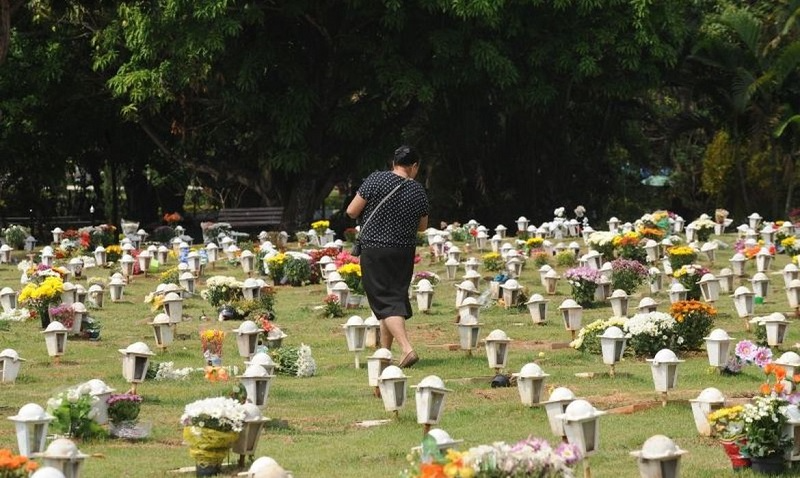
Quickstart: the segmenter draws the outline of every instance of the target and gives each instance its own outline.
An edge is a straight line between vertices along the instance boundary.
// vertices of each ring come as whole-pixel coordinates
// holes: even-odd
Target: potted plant
[[[741,404],[735,406],[722,408],[714,411],[708,415],[708,420],[713,434],[718,438],[730,460],[734,470],[750,467],[750,459],[742,455],[740,448],[745,439],[744,430],[744,421],[743,416],[744,408]]]
[[[764,366],[764,371],[767,376],[767,382],[760,386],[760,395],[755,396],[750,403],[744,405],[742,415],[744,423],[744,439],[741,448],[742,454],[751,459],[753,471],[764,474],[781,474],[785,469],[785,453],[793,445],[793,438],[785,435],[783,430],[788,422],[788,418],[784,412],[789,403],[785,381],[786,373],[783,367],[771,363]],[[770,377],[774,377],[774,384],[770,384]]]
[[[111,435],[121,438],[132,439],[140,439],[146,437],[149,433],[149,427],[141,427],[137,425],[139,415],[141,407],[142,397],[134,393],[125,393],[123,394],[111,394],[107,400],[109,421],[111,425],[110,430]]]
[[[197,461],[196,476],[212,476],[219,473],[222,463],[227,455],[230,448],[237,439],[242,428],[246,413],[245,407],[234,399],[223,397],[217,397],[198,400],[187,405],[181,418],[181,424],[184,425],[183,434],[184,441],[189,445],[189,454]]]

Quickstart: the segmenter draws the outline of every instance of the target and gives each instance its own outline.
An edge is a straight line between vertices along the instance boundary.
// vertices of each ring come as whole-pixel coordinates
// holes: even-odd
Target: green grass
[[[285,425],[271,427],[263,434],[256,456],[269,455],[300,477],[326,475],[353,478],[396,475],[405,467],[408,450],[420,442],[423,426],[416,424],[413,389],[409,389],[409,401],[396,417],[384,411],[382,401],[374,397],[367,383],[365,359],[371,352],[362,353],[362,369],[355,369],[341,327],[348,317],[325,320],[317,309],[326,293],[323,284],[300,288],[278,287],[276,301],[278,324],[288,335],[285,345],[310,344],[319,368],[316,377],[303,379],[278,376],[272,383],[266,415]],[[634,404],[654,405],[629,414],[611,413],[600,419],[601,434],[599,451],[589,459],[594,477],[638,477],[635,460],[628,455],[653,434],[666,434],[690,453],[682,459],[683,477],[734,476],[721,446],[715,440],[698,436],[688,402],[706,387],[718,387],[728,398],[753,395],[762,378],[758,369],[752,366],[739,376],[728,377],[709,372],[704,351],[682,356],[677,389],[670,392],[667,407],[660,406],[660,397],[653,389],[650,368],[643,359],[627,359],[616,367],[617,377],[609,377],[600,357],[552,346],[570,341],[570,334],[563,329],[557,307],[570,291],[567,282],[560,281],[556,295],[549,297],[548,323],[534,327],[527,313],[505,310],[496,306],[481,310],[482,338],[494,329],[503,329],[512,339],[509,372],[515,372],[528,362],[537,361],[548,375],[547,386],[565,386],[603,411]],[[465,440],[463,448],[499,440],[514,441],[533,435],[553,441],[543,407],[523,408],[515,388],[493,389],[488,385],[492,375],[481,347],[471,358],[447,345],[458,343],[454,309],[455,281],[445,280],[436,288],[432,313],[416,315],[408,323],[411,339],[422,360],[407,372],[409,385],[415,385],[428,375],[439,375],[450,389],[440,426],[454,438]],[[0,334],[0,348],[14,348],[26,360],[16,383],[0,385],[0,414],[8,417],[29,401],[43,405],[61,389],[98,377],[120,392],[130,388],[122,378],[120,349],[140,340],[155,348],[149,323],[153,315],[141,299],[157,285],[157,278],[137,277],[125,292],[125,303],[110,303],[91,314],[103,323],[101,341],[70,340],[60,366],[53,365],[47,355],[37,321],[13,324]],[[92,455],[85,466],[86,477],[165,477],[169,470],[194,465],[182,441],[179,421],[184,405],[194,400],[225,393],[232,383],[208,383],[199,372],[185,381],[161,382],[147,381],[137,387],[144,398],[140,419],[153,425],[150,439],[136,443],[111,440],[78,443],[81,451]],[[209,326],[231,331],[240,323],[199,322],[200,315],[216,316],[211,306],[198,297],[185,300],[185,313],[193,319],[178,326],[183,338],[153,360],[175,362],[176,367],[203,367],[198,331]],[[720,298],[717,324],[738,339],[754,336],[744,330],[744,321],[736,317],[731,297]],[[757,306],[757,316],[776,311],[789,312],[780,275],[774,273],[767,303]],[[536,268],[528,266],[520,279],[528,293],[544,293]],[[19,273],[14,266],[0,266],[0,285],[19,289]],[[232,335],[226,337],[223,364],[243,366]],[[17,448],[12,423],[0,426],[0,448]],[[609,305],[585,310],[583,324],[611,315]],[[206,277],[217,274],[243,276],[239,269],[220,262]],[[793,320],[783,351],[800,341],[800,331]],[[369,428],[357,427],[359,421],[391,418],[390,424]],[[729,250],[721,251],[712,272],[728,266]],[[443,265],[429,265],[426,258],[416,270],[432,270],[445,278]],[[668,307],[668,297],[664,292],[655,296],[664,312]],[[779,272],[789,259],[780,255],[771,270]],[[110,276],[109,270],[86,270],[85,276]],[[594,378],[576,378],[580,372],[595,372]],[[367,316],[367,308],[347,312]],[[646,293],[643,286],[633,303]],[[753,476],[747,471],[736,476]]]

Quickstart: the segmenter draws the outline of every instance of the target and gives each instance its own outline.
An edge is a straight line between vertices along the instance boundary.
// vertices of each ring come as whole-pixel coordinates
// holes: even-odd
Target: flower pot
[[[734,472],[743,468],[749,468],[751,465],[751,461],[749,458],[745,457],[740,454],[740,445],[737,441],[731,440],[719,440],[724,450],[731,462]]]
[[[751,457],[752,469],[756,474],[771,475],[779,475],[783,474],[786,468],[786,463],[782,454],[776,454],[763,457]]]

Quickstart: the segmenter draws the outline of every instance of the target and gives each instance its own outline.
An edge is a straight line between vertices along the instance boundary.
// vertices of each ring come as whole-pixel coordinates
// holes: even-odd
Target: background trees
[[[9,54],[0,71],[0,176],[5,212],[25,213],[27,206],[76,213],[92,202],[109,221],[125,215],[147,222],[183,207],[187,184],[209,188],[218,206],[284,205],[286,228],[305,228],[334,186],[349,195],[368,172],[384,165],[394,147],[405,140],[421,148],[435,219],[510,221],[521,213],[537,221],[549,218],[553,205],[586,205],[592,219],[639,214],[643,208],[669,207],[687,215],[723,206],[743,215],[754,209],[780,217],[793,206],[798,127],[789,120],[797,114],[797,1],[701,1],[647,2],[643,0],[471,1],[418,0],[413,2],[196,0],[57,2],[28,0],[10,15]],[[670,175],[672,187],[656,189],[640,183],[650,175]],[[66,183],[77,183],[76,197],[66,196]]]

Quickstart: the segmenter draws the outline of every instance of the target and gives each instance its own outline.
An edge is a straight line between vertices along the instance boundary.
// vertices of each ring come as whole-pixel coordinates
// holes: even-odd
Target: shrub
[[[630,335],[628,343],[633,352],[637,356],[653,357],[660,349],[667,348],[672,346],[673,329],[676,323],[675,319],[671,315],[661,312],[651,312],[649,313],[637,314],[632,317],[626,322],[623,330]]]
[[[287,283],[293,286],[301,286],[310,282],[311,272],[310,262],[306,259],[289,256],[284,264],[284,276]]]
[[[648,269],[639,261],[620,258],[611,262],[612,271],[611,280],[613,290],[621,289],[630,295],[634,293],[636,289],[646,282],[649,277]]]
[[[578,267],[567,270],[564,275],[572,287],[572,297],[578,304],[584,307],[591,306],[594,301],[595,291],[598,285],[601,275],[599,270],[588,267]]]
[[[574,252],[570,250],[565,250],[558,252],[555,256],[555,261],[557,266],[562,267],[574,267],[577,263],[577,258]]]
[[[25,240],[30,234],[28,229],[19,225],[12,225],[3,230],[3,235],[9,246],[19,250],[24,249]]]
[[[704,303],[694,300],[674,302],[669,310],[676,322],[673,330],[676,338],[677,345],[676,349],[681,350],[697,350],[702,348],[704,344],[704,338],[711,331],[717,312],[715,308]]]
[[[494,272],[499,271],[503,269],[504,263],[502,258],[500,254],[495,252],[490,252],[483,255],[483,264],[484,268],[488,271]]]
[[[598,336],[603,334],[605,330],[612,326],[616,326],[622,329],[626,323],[627,319],[623,317],[612,317],[608,319],[598,319],[591,323],[581,328],[576,339],[571,342],[570,346],[582,352],[593,354],[598,354],[602,353],[600,340]]]
[[[541,249],[534,249],[530,251],[530,255],[533,265],[539,268],[545,265],[549,264],[551,256],[545,250]]]

